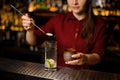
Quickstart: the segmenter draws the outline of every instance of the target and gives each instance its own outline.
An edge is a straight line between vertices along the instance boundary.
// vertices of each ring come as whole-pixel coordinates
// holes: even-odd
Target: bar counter
[[[36,80],[120,80],[120,74],[114,73],[102,72],[98,71],[86,70],[80,69],[82,70],[77,70],[65,67],[58,67],[58,70],[56,71],[45,71],[44,69],[44,65],[42,64],[37,63],[33,62],[23,61],[14,59],[2,58],[1,56],[0,61],[0,79],[3,71],[3,73],[10,73],[14,75],[25,75],[25,76],[34,77],[34,79],[32,78],[32,79],[28,79],[28,78],[26,79],[25,77],[23,78],[22,76],[22,79],[19,79],[19,80],[34,80],[35,79]],[[19,76],[18,76],[15,78],[15,76],[13,77],[16,79],[11,79],[10,78],[11,78],[9,74],[8,76],[7,76],[9,79],[10,80],[18,80],[18,77],[19,78]],[[5,76],[7,74],[4,74],[4,78]]]

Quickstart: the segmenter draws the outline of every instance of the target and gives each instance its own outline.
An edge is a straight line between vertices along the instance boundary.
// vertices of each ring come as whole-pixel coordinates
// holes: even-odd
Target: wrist
[[[86,57],[85,60],[84,60],[86,64],[93,65],[98,64],[96,63],[100,62],[100,58],[98,54],[94,53],[90,54],[85,54]]]
[[[29,33],[34,33],[34,29],[30,29],[26,31]]]
[[[89,55],[88,54],[84,54],[84,59],[83,60],[84,64],[88,64],[89,63],[88,60]]]

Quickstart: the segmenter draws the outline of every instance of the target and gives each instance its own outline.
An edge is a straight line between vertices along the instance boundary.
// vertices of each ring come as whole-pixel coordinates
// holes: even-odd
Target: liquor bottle
[[[30,2],[28,8],[28,12],[32,12],[36,9],[35,4],[36,6],[36,0],[34,0]]]
[[[58,11],[58,7],[56,6],[56,2],[55,1],[57,0],[51,0],[51,6],[49,10],[49,11],[54,12]]]
[[[40,10],[46,10],[47,9],[46,6],[46,0],[41,0],[40,3]]]

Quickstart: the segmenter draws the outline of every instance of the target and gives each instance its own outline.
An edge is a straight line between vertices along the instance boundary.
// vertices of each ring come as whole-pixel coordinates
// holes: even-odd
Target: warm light
[[[5,30],[5,26],[3,25],[1,26],[0,27],[1,30]]]
[[[23,27],[12,26],[11,25],[10,30],[15,31],[23,31],[24,30]]]
[[[120,10],[112,10],[100,9],[94,8],[93,11],[94,15],[99,16],[97,15],[106,16],[120,16]]]
[[[97,17],[98,13],[98,9],[93,9],[94,16],[95,14]]]
[[[68,12],[71,12],[72,11],[70,7],[68,7]]]
[[[117,10],[116,13],[117,16],[120,16],[120,10]]]
[[[49,10],[52,12],[56,12],[58,9],[59,8],[53,7],[51,6]]]

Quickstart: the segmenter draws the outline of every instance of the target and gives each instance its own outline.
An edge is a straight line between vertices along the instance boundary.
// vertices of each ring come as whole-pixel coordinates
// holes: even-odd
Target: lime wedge
[[[46,59],[45,62],[45,67],[50,68],[55,68],[56,66],[56,64],[54,60],[52,59]]]
[[[52,68],[56,67],[55,66],[55,61],[53,59],[49,59],[51,69]]]
[[[50,64],[49,59],[46,59],[45,62],[45,67],[50,68],[51,67]]]

